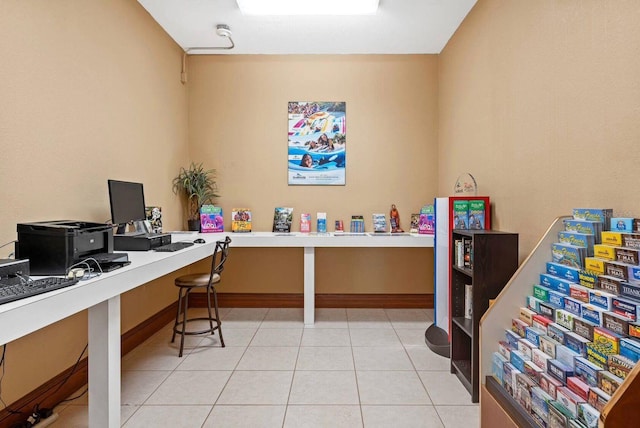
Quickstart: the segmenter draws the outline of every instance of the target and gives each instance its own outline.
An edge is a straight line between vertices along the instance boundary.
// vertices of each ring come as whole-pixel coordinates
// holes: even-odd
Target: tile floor
[[[332,427],[422,427],[471,428],[479,426],[479,407],[471,403],[469,394],[455,376],[449,373],[449,360],[432,353],[424,343],[424,331],[432,321],[433,310],[414,309],[316,309],[316,324],[310,328],[303,327],[303,309],[258,309],[224,308],[221,315],[226,348],[219,348],[219,335],[186,338],[184,356],[178,359],[177,344],[170,344],[171,324],[166,327],[122,359],[122,427],[152,427],[243,427]],[[87,426],[87,394],[56,408],[59,418],[53,425],[67,428]]]

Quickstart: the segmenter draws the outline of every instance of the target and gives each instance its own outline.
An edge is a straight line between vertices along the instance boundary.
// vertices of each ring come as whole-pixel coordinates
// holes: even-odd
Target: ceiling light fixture
[[[376,13],[378,8],[379,0],[286,0],[236,0],[242,14],[247,15],[372,15]]]

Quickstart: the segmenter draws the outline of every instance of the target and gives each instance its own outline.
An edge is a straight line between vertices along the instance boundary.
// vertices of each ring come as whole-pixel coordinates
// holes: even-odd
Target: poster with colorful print
[[[288,102],[288,185],[345,185],[346,169],[346,102]]]

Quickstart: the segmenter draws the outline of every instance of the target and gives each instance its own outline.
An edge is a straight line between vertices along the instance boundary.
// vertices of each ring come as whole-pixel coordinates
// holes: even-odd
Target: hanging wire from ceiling
[[[232,33],[229,26],[224,24],[218,24],[216,27],[216,34],[221,37],[227,38],[231,44],[228,46],[202,47],[190,47],[186,48],[183,54],[182,62],[181,81],[184,85],[187,81],[186,59],[189,52],[199,50],[228,50],[233,49],[235,45],[232,38]]]

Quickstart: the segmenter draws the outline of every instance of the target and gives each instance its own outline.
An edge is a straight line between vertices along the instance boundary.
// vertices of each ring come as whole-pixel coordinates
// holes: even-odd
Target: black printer
[[[17,224],[18,241],[16,245],[16,259],[29,259],[30,265],[30,274],[35,275],[66,275],[71,266],[87,258],[92,258],[101,265],[102,271],[128,264],[128,257],[126,253],[113,253],[114,245],[112,226],[100,223],[66,220],[52,221]],[[98,266],[89,265],[94,269]]]

